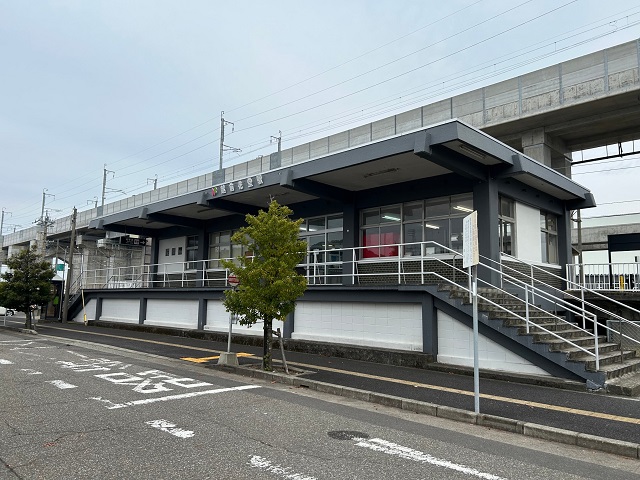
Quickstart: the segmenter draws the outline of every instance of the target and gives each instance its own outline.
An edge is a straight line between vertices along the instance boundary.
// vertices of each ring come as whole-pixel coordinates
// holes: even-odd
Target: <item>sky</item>
[[[297,0],[224,2],[205,0],[0,0],[0,167],[0,207],[5,211],[3,234],[29,227],[40,217],[44,192],[45,208],[53,219],[70,215],[74,206],[83,211],[101,203],[103,177],[107,170],[106,203],[160,187],[218,169],[221,111],[228,122],[224,144],[242,151],[225,151],[224,167],[276,151],[275,137],[281,135],[284,149],[547,66],[640,37],[640,3],[624,0],[606,4],[590,0],[449,0],[327,0],[320,2]],[[573,168],[573,179],[593,191],[599,206],[583,213],[584,217],[640,211],[640,192],[636,191],[640,168],[640,155],[610,162],[600,162]]]

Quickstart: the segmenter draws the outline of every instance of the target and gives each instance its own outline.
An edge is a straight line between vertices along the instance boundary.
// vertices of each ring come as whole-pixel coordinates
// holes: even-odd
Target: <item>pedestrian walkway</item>
[[[490,373],[480,379],[480,415],[474,415],[473,375],[461,368],[436,365],[431,368],[412,368],[290,351],[286,351],[286,359],[294,374],[266,373],[252,366],[261,363],[262,347],[232,344],[232,350],[237,352],[240,367],[217,366],[218,355],[227,349],[227,343],[180,336],[163,335],[138,329],[132,330],[74,324],[48,323],[38,325],[38,334],[94,342],[179,359],[250,376],[258,376],[304,388],[309,388],[457,420],[486,425],[566,443],[571,443],[638,458],[640,449],[640,399],[614,396],[586,391],[583,383],[547,378],[503,375],[498,378]],[[273,353],[275,365],[280,365],[278,348]]]

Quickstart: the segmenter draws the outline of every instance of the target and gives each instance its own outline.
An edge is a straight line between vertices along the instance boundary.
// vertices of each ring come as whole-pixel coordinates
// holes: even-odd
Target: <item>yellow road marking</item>
[[[543,409],[615,421],[632,424],[640,424],[640,418],[633,418],[555,405],[481,393],[480,397],[493,400]],[[421,383],[405,380],[333,368],[295,362],[286,362],[290,365],[299,367],[326,371],[394,383],[469,396],[473,396],[474,392],[442,386]],[[181,345],[165,342],[100,333],[75,330],[82,333],[121,339],[134,340],[141,342],[178,347],[200,351],[210,352],[219,354],[221,351],[199,347]],[[193,361],[202,360],[202,363],[219,357],[219,355],[214,357],[206,357],[199,359],[183,358],[183,360]],[[47,324],[46,328],[65,330],[65,328],[49,326]],[[238,356],[256,357],[251,354],[239,353]]]
[[[181,360],[190,361],[190,362],[199,363],[205,363],[209,361],[219,359],[220,355],[215,355],[217,356],[205,357],[198,357],[200,358],[193,357],[182,357]],[[250,353],[240,352],[235,355],[238,357],[242,357],[257,358],[252,354]]]

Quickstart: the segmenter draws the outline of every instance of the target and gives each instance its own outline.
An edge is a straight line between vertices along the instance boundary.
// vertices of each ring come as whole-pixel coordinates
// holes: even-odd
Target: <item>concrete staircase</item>
[[[478,288],[478,307],[480,320],[487,325],[506,334],[523,345],[534,347],[540,353],[540,345],[544,346],[541,353],[547,359],[586,380],[588,384],[594,388],[603,387],[611,393],[634,396],[640,395],[640,358],[635,350],[621,350],[620,344],[607,342],[607,336],[598,335],[599,369],[596,370],[595,357],[583,351],[595,352],[595,339],[592,326],[585,330],[575,323],[567,320],[564,312],[555,313],[544,310],[538,306],[529,305],[529,328],[527,332],[527,306],[523,300],[497,288]],[[448,293],[450,299],[458,301],[469,311],[470,295],[461,287],[451,284],[438,286],[439,291]]]

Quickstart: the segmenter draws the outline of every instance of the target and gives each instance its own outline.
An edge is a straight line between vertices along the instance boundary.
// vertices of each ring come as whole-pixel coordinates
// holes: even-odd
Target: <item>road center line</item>
[[[476,469],[432,456],[423,452],[378,438],[367,439],[355,438],[357,442],[355,446],[367,448],[374,451],[383,453],[420,463],[433,465],[460,472],[466,475],[474,476],[488,480],[506,480],[503,478],[489,473],[481,472]]]

